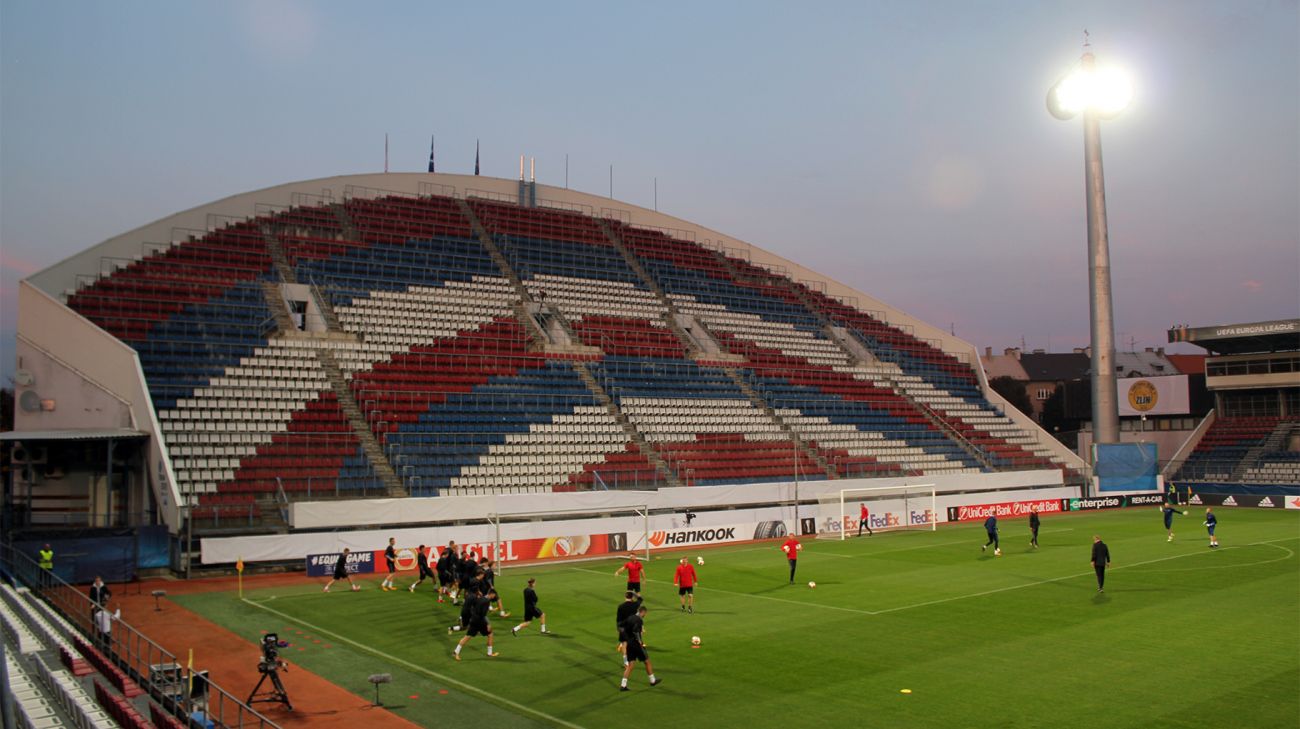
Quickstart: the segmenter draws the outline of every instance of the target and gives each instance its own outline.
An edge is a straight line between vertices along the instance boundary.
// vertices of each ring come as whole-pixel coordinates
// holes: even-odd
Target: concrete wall
[[[31,413],[15,408],[15,430],[29,430],[59,428],[108,428],[127,427],[149,433],[147,472],[158,508],[166,524],[175,532],[180,524],[178,508],[179,498],[171,465],[136,351],[76,313],[28,280],[19,283],[18,350],[24,367],[38,373],[31,389],[56,400],[55,411]],[[77,394],[88,395],[88,403],[76,402]]]

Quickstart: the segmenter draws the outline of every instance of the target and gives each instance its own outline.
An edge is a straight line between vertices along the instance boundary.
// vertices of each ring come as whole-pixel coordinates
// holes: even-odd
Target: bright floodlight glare
[[[1092,109],[1104,117],[1112,116],[1125,109],[1132,99],[1134,92],[1132,84],[1127,75],[1117,69],[1109,68],[1090,71],[1079,67],[1057,83],[1049,92],[1049,107],[1053,114],[1064,119],[1068,119],[1087,109]]]

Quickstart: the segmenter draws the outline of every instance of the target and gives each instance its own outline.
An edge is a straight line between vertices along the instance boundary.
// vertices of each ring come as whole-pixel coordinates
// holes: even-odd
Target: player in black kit
[[[627,637],[626,662],[624,668],[619,691],[628,691],[628,681],[634,662],[639,661],[643,663],[651,686],[657,685],[662,682],[655,677],[643,640],[643,620],[648,608],[642,605],[637,608],[636,613],[622,623],[622,628]]]
[[[629,590],[625,594],[625,601],[618,606],[616,613],[616,626],[618,630],[618,652],[624,656],[623,660],[624,666],[628,663],[626,646],[628,638],[624,630],[624,623],[630,617],[636,614],[637,609],[642,605],[642,599],[636,592]]]
[[[454,581],[456,552],[454,540],[443,550],[436,563],[439,583],[439,602],[444,602],[443,595],[450,596],[451,588]]]
[[[1032,508],[1029,519],[1029,526],[1031,530],[1031,541],[1030,543],[1033,548],[1038,548],[1038,535],[1040,527],[1040,519],[1037,508]]]
[[[398,589],[393,584],[393,579],[396,572],[396,561],[397,557],[395,547],[395,538],[390,538],[384,553],[387,571],[387,575],[381,584],[381,589],[387,591],[394,591]]]
[[[410,592],[414,592],[417,586],[423,582],[427,578],[434,580],[436,586],[436,579],[434,573],[430,567],[428,560],[428,556],[425,545],[421,544],[418,548],[417,555],[417,565],[419,573],[419,579],[409,587]]]
[[[467,550],[463,550],[457,564],[459,572],[457,579],[459,586],[458,591],[462,599],[467,598],[466,587],[472,583],[478,571],[477,561],[473,557]],[[453,604],[456,604],[456,594],[453,592]]]
[[[527,587],[523,590],[524,612],[524,619],[522,623],[512,628],[512,635],[517,636],[519,631],[528,626],[534,618],[540,619],[540,631],[543,635],[548,633],[545,614],[538,608],[538,597],[534,588],[536,579],[531,577],[527,582]]]
[[[488,606],[496,596],[492,591],[485,595],[475,594],[466,598],[466,602],[470,609],[469,624],[465,636],[458,643],[454,650],[454,657],[456,661],[461,661],[460,655],[462,647],[473,637],[481,635],[487,637],[487,655],[492,658],[500,654],[494,652],[494,642],[493,635],[488,617]]]

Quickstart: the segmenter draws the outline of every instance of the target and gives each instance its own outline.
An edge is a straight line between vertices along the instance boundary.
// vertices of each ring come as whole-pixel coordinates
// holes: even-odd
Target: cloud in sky
[[[320,32],[320,22],[310,4],[296,0],[256,0],[243,3],[239,10],[239,21],[249,41],[266,55],[281,60],[294,60],[310,56],[316,48]]]
[[[1251,293],[1260,292],[1264,287],[1264,283],[1260,281],[1252,279],[1249,279],[1242,281],[1241,286]]]

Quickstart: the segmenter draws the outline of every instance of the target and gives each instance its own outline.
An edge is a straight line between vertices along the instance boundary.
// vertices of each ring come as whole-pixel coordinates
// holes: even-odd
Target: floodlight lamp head
[[[1116,68],[1096,68],[1092,54],[1085,52],[1080,64],[1055,83],[1049,90],[1047,97],[1048,111],[1057,119],[1068,120],[1085,111],[1095,112],[1102,119],[1113,119],[1129,105],[1135,92],[1128,75]]]

